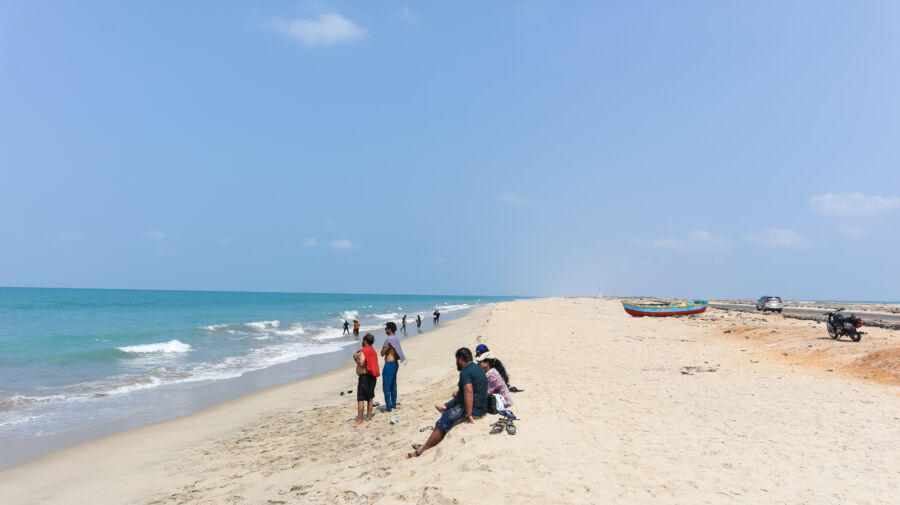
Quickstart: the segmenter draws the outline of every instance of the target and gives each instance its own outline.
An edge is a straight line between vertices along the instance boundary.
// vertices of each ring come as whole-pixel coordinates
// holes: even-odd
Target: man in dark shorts
[[[353,357],[356,364],[356,372],[358,376],[357,398],[358,408],[358,415],[354,427],[361,425],[364,420],[364,411],[368,410],[364,421],[372,421],[373,401],[377,379],[380,374],[377,355],[372,345],[374,342],[374,337],[371,333],[367,333],[362,340],[362,348],[354,353]]]
[[[455,354],[457,368],[460,372],[459,376],[458,389],[451,400],[443,405],[436,405],[435,408],[442,414],[439,420],[435,423],[435,427],[425,444],[408,454],[408,458],[420,456],[423,452],[439,443],[451,428],[464,420],[470,424],[474,424],[474,419],[484,416],[487,410],[487,389],[488,383],[484,370],[478,365],[474,363],[471,351],[465,347],[457,350]]]

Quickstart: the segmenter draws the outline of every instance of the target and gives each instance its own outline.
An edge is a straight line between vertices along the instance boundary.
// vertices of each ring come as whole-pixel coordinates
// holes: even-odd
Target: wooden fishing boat
[[[652,317],[675,316],[703,313],[708,308],[708,300],[697,299],[690,301],[683,301],[667,303],[634,303],[622,300],[623,307],[627,313],[635,317],[642,317],[647,316]]]

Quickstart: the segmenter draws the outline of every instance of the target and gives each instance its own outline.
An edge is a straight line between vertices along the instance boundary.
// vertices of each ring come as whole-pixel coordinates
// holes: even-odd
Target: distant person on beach
[[[353,332],[354,336],[359,336],[360,328],[360,324],[357,320],[353,320]]]
[[[417,314],[416,319],[417,328],[420,329],[421,327],[422,322],[421,315],[419,314]]]
[[[440,314],[439,310],[436,309],[433,314],[433,324],[436,325],[438,324],[439,320]]]
[[[406,331],[406,323],[407,315],[404,314],[402,318],[401,330]]]
[[[464,347],[457,350],[455,354],[457,369],[459,373],[458,389],[448,403],[434,406],[441,414],[440,418],[435,424],[435,428],[423,446],[415,447],[415,451],[407,454],[408,458],[418,457],[425,451],[439,443],[450,429],[463,420],[470,424],[474,424],[474,419],[484,416],[487,410],[487,391],[488,381],[484,370],[473,362],[473,357],[471,351]]]
[[[373,401],[377,379],[380,374],[378,364],[378,357],[372,346],[374,342],[374,337],[371,333],[367,333],[362,340],[362,348],[354,353],[353,357],[356,364],[356,372],[358,376],[357,398],[358,408],[358,415],[354,427],[361,425],[364,421],[371,421],[372,417]],[[367,414],[364,419],[364,412]]]
[[[399,367],[399,362],[406,360],[399,339],[396,335],[397,327],[394,322],[387,322],[385,326],[385,332],[387,337],[380,353],[385,360],[382,375],[382,382],[385,399],[385,411],[389,412],[395,409],[397,404],[397,375]]]
[[[350,334],[350,330],[349,329],[350,325],[348,321],[346,319],[343,324],[343,334],[345,335]]]
[[[497,409],[502,411],[513,404],[508,387],[509,379],[505,368],[500,360],[493,357],[491,351],[486,351],[474,360],[480,365],[485,372],[488,382],[488,394],[496,394],[500,395],[503,401],[503,406],[498,403]]]

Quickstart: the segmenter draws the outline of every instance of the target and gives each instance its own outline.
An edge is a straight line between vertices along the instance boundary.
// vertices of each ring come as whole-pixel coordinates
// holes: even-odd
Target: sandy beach
[[[189,416],[140,428],[67,449],[0,473],[0,502],[9,504],[352,503],[611,503],[897,503],[900,499],[900,367],[900,344],[894,331],[873,327],[860,344],[829,339],[820,323],[766,315],[713,310],[686,318],[631,318],[615,299],[565,298],[502,303],[473,310],[468,315],[403,343],[408,359],[398,371],[400,423],[392,425],[387,414],[377,412],[374,420],[354,430],[349,423],[355,415],[354,396],[340,396],[356,387],[352,366],[236,399]],[[404,458],[412,443],[422,443],[437,417],[433,404],[445,401],[455,386],[454,349],[484,343],[505,363],[513,384],[525,391],[514,394],[518,434],[488,435],[493,417],[455,427],[438,447],[411,461]]]

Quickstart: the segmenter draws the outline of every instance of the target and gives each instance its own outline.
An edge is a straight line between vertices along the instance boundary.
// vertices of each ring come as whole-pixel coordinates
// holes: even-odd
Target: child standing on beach
[[[364,409],[367,413],[365,420],[370,422],[372,419],[373,401],[377,379],[380,374],[377,355],[372,346],[374,342],[374,337],[371,333],[367,333],[363,338],[362,343],[362,348],[354,353],[353,358],[356,363],[356,372],[358,376],[357,398],[358,408],[358,413],[357,420],[353,427],[361,425],[364,419]]]

